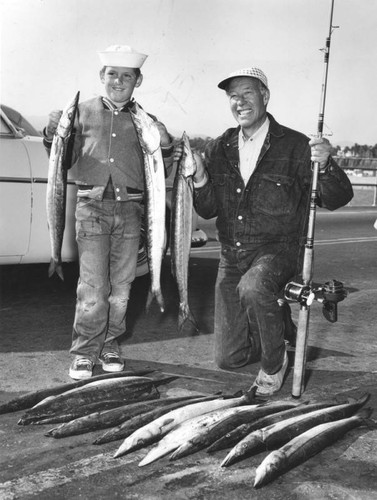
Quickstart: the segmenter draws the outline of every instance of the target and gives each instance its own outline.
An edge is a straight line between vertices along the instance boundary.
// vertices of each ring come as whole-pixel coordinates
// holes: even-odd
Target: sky
[[[100,63],[97,52],[113,44],[127,44],[148,56],[142,69],[145,80],[133,95],[147,111],[155,115],[178,137],[184,130],[191,136],[217,137],[226,129],[235,125],[225,93],[217,88],[217,83],[235,70],[252,66],[260,67],[267,74],[271,95],[268,110],[281,123],[309,135],[316,135],[325,64],[323,50],[329,33],[331,0],[0,0],[1,57],[0,62],[0,99],[2,103],[15,108],[41,128],[51,110],[63,108],[79,89],[81,102],[104,92],[99,77]],[[361,144],[375,145],[377,141],[377,95],[375,82],[377,74],[377,0],[335,0],[332,26],[340,26],[332,32],[325,108],[324,133],[334,145]]]

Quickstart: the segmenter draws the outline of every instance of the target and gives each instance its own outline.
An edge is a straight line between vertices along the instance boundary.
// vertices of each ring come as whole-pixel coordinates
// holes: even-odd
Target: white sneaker
[[[263,396],[269,396],[281,389],[283,382],[285,373],[287,369],[288,365],[288,357],[285,351],[283,364],[281,368],[277,373],[270,375],[265,373],[261,368],[256,379],[252,387],[257,386],[256,395]]]
[[[124,362],[121,358],[118,353],[114,352],[107,352],[103,354],[102,354],[99,359],[102,365],[103,370],[107,372],[121,372],[124,368]]]
[[[69,375],[72,379],[77,380],[87,379],[92,377],[92,372],[94,364],[90,359],[82,357],[77,357],[79,358],[75,358],[70,367],[69,371]]]

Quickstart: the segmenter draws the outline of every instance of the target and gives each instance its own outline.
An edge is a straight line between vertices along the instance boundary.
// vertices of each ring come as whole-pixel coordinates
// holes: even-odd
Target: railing
[[[373,197],[372,206],[377,206],[377,158],[357,158],[351,157],[347,158],[339,157],[334,158],[347,174],[352,184],[352,186],[364,188],[373,188]]]

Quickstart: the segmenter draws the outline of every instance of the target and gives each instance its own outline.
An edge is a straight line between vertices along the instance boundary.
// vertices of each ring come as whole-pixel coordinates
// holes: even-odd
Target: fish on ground
[[[145,199],[146,213],[145,217],[146,227],[147,254],[151,281],[150,292],[147,303],[148,308],[151,302],[155,297],[162,313],[164,310],[164,303],[161,288],[161,284],[160,280],[162,260],[164,254],[165,242],[165,169],[160,144],[161,139],[158,128],[153,119],[135,102],[135,111],[131,111],[131,116],[136,129],[143,152],[144,162],[145,192]]]
[[[155,390],[157,386],[168,383],[180,377],[177,376],[155,380],[149,377],[142,377],[132,376],[130,377],[120,377],[111,379],[107,379],[91,382],[81,387],[70,390],[56,396],[47,398],[28,410],[19,422],[20,425],[34,417],[35,420],[51,417],[79,407],[98,402],[109,400],[124,400],[122,404],[126,404],[129,399],[134,400],[141,394],[150,393]]]
[[[180,332],[187,319],[191,322],[197,331],[199,330],[195,319],[190,309],[188,301],[188,272],[191,245],[193,200],[193,176],[196,170],[196,163],[190,146],[189,137],[183,132],[182,141],[183,141],[184,153],[178,164],[173,186],[172,197],[171,220],[170,238],[171,258],[171,270],[177,286],[179,298],[179,305],[178,328]]]
[[[137,415],[130,419],[111,429],[95,440],[93,444],[101,444],[126,438],[139,429],[160,417],[178,408],[200,402],[212,400],[218,398],[218,396],[207,396],[199,397],[197,396],[189,401],[174,402],[173,398],[169,398],[171,401],[170,405],[158,407],[139,415]]]
[[[210,427],[223,418],[225,418],[237,412],[245,411],[245,406],[240,406],[238,407],[234,407],[222,408],[185,420],[165,435],[147,454],[141,461],[139,464],[140,467],[147,465],[165,456],[171,452],[174,452],[182,444],[193,438],[196,434],[209,427]]]
[[[249,404],[253,404],[255,395],[255,387],[240,397],[228,398],[219,398],[209,401],[200,402],[182,407],[163,415],[138,429],[125,439],[114,455],[115,458],[148,445],[153,442],[161,438],[175,427],[184,421],[197,416],[216,410],[229,408]]]
[[[356,414],[352,416],[332,422],[328,422],[317,425],[295,437],[283,446],[267,455],[256,470],[254,482],[254,487],[257,488],[265,485],[296,466],[301,464],[341,438],[349,431],[366,423],[372,413],[372,409],[365,408],[361,410]]]
[[[67,166],[65,162],[65,157],[68,143],[73,127],[80,94],[78,91],[76,95],[64,109],[55,132],[49,157],[48,176],[46,198],[46,207],[51,249],[51,258],[48,273],[50,278],[55,272],[64,281],[61,255],[64,231],[65,227],[66,207],[67,175]]]
[[[311,412],[315,410],[332,406],[334,406],[338,403],[332,402],[311,403],[305,402],[294,408],[284,410],[259,418],[255,421],[242,424],[221,437],[206,449],[207,453],[212,453],[221,450],[232,447],[243,439],[247,435],[256,430],[262,428],[291,417]]]
[[[59,413],[55,413],[49,416],[39,417],[24,415],[17,425],[35,425],[58,424],[64,424],[101,411],[106,411],[129,405],[158,401],[160,397],[160,394],[157,388],[152,388],[152,389],[129,396],[126,398],[123,397],[115,399],[94,401],[95,402],[66,409]]]
[[[57,438],[61,438],[96,431],[103,429],[112,428],[132,419],[135,415],[139,417],[155,408],[161,408],[172,405],[174,403],[187,404],[187,402],[198,397],[194,396],[183,396],[172,398],[162,398],[148,401],[144,400],[139,402],[120,406],[107,410],[101,410],[75,419],[65,423],[48,431],[45,435]]]
[[[211,444],[230,431],[243,423],[252,422],[263,416],[280,411],[284,409],[298,407],[301,403],[290,401],[276,401],[253,407],[254,406],[239,407],[235,409],[235,412],[228,415],[225,414],[218,422],[215,422],[210,426],[204,428],[187,441],[180,445],[170,458],[170,460],[175,460],[204,449]]]
[[[332,407],[316,410],[312,412],[287,419],[255,431],[251,433],[240,441],[227,455],[221,464],[222,467],[226,467],[246,458],[262,451],[274,449],[284,444],[300,434],[317,425],[349,417],[353,415],[358,410],[368,401],[370,395],[366,394],[356,402],[352,403],[340,404]]]
[[[80,387],[94,381],[103,379],[146,375],[151,373],[156,370],[139,370],[137,371],[126,371],[114,373],[108,373],[94,376],[89,379],[86,379],[70,383],[60,384],[56,386],[31,392],[17,397],[7,402],[0,405],[0,414],[2,414],[24,410],[30,408],[48,397],[57,395],[72,389]]]

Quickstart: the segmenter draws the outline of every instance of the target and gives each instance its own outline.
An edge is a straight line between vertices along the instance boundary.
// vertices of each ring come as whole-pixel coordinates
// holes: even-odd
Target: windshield
[[[7,106],[1,104],[0,107],[4,111],[8,118],[13,124],[17,129],[22,131],[24,135],[36,136],[40,137],[41,135],[20,113],[13,109]]]

